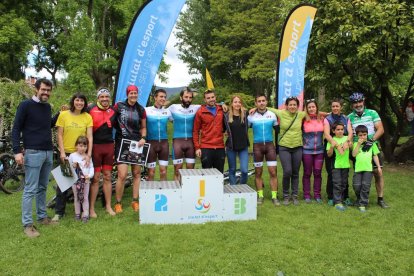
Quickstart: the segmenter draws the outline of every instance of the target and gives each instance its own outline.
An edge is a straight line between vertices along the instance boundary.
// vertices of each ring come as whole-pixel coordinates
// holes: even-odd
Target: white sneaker
[[[52,222],[59,222],[60,218],[61,217],[57,214],[52,218]]]

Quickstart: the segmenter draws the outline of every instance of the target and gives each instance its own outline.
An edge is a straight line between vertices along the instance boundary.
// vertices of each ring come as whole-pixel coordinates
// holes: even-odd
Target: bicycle
[[[113,169],[111,175],[112,193],[116,192],[115,191],[116,184],[117,178],[117,166],[115,165],[114,164]],[[103,182],[103,178],[101,177],[99,184],[99,189],[98,194],[96,199],[101,198],[102,205],[104,208],[106,201],[105,203],[105,198],[103,195],[103,188],[102,186]],[[56,204],[56,195],[54,195],[46,204],[47,208],[54,208]],[[132,184],[133,178],[131,173],[128,173],[127,177],[125,181],[125,188],[132,186]],[[146,181],[148,177],[147,171],[146,167],[144,167],[141,172],[141,181]],[[67,194],[67,202],[72,202],[74,201],[73,192],[70,188]],[[53,188],[56,190],[56,184]]]
[[[241,177],[241,173],[240,169],[237,169],[235,173],[236,179],[236,184],[241,184],[240,181]],[[223,173],[223,178],[224,184],[229,184],[229,172],[228,170]],[[249,169],[248,172],[248,178],[253,175],[255,174],[255,169]],[[245,184],[247,183],[242,183]]]
[[[15,160],[14,155],[11,151],[12,150],[10,141],[10,137],[5,136],[0,139],[1,150],[5,152],[0,154],[0,189],[7,194],[11,194],[19,191],[23,189],[24,185],[24,181],[25,175],[23,166],[17,164]]]

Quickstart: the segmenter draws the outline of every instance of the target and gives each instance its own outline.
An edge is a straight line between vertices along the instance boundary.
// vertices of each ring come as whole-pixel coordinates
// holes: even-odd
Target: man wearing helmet
[[[375,110],[365,108],[365,98],[363,94],[359,92],[354,92],[349,98],[352,105],[353,111],[352,113],[348,115],[351,122],[354,133],[354,142],[358,142],[358,138],[355,133],[355,128],[360,125],[365,125],[368,129],[368,139],[362,149],[364,151],[368,151],[371,146],[375,143],[377,143],[378,139],[383,135],[384,131],[383,125],[380,118],[378,114]],[[374,174],[377,193],[378,198],[377,203],[381,208],[387,208],[389,207],[385,202],[383,198],[384,186],[384,182],[383,175],[378,172],[374,164]],[[382,158],[380,158],[381,164],[382,166]]]

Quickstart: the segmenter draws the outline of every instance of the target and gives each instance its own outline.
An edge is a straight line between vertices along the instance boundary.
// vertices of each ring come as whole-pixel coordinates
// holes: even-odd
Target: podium
[[[179,172],[181,181],[142,181],[140,188],[140,202],[139,219],[141,224],[165,224],[198,223],[238,220],[257,220],[257,199],[256,192],[246,184],[238,185],[223,185],[223,175],[216,169],[181,169]]]

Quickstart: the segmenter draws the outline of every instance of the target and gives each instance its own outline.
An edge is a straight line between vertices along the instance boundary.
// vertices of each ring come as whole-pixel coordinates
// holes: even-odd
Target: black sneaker
[[[384,209],[389,208],[389,207],[385,202],[383,199],[382,200],[378,200],[377,203],[380,207]]]
[[[264,197],[258,197],[257,200],[257,205],[262,205],[264,202]]]

